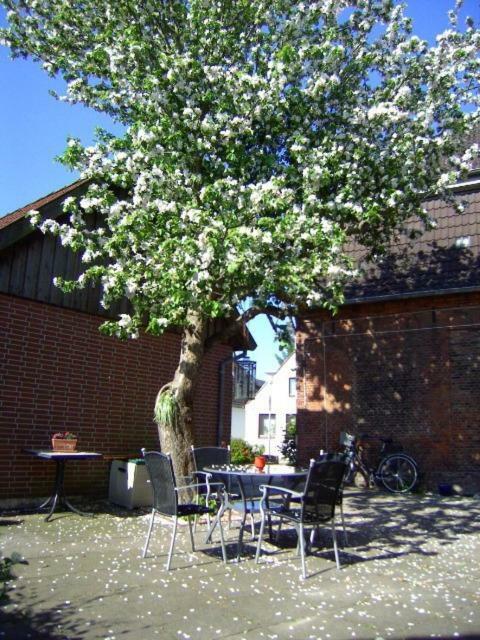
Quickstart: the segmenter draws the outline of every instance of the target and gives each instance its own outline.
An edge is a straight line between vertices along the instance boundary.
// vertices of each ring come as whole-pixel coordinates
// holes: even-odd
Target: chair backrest
[[[153,491],[153,507],[161,514],[173,516],[177,515],[177,506],[178,504],[174,471],[170,455],[154,451],[146,451],[142,450]]]
[[[334,452],[332,453],[323,453],[319,455],[316,459],[317,462],[324,461],[338,461],[344,463],[345,467],[344,476],[340,485],[338,493],[338,503],[340,503],[342,499],[344,484],[345,477],[347,473],[348,469],[348,454],[339,452]]]
[[[347,466],[345,459],[341,457],[331,459],[315,461],[311,460],[309,471],[305,485],[302,512],[302,519],[309,520],[325,520],[333,517],[338,496],[346,470]]]
[[[230,464],[230,448],[220,447],[208,446],[206,447],[192,447],[192,453],[196,470],[201,471],[206,467],[214,465],[225,465]]]

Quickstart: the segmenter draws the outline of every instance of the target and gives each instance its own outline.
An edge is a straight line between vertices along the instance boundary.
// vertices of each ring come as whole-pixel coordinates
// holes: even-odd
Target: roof
[[[0,230],[4,229],[23,217],[31,210],[36,210],[59,199],[73,191],[82,185],[88,182],[86,179],[82,179],[66,186],[28,204],[0,218]]]
[[[423,204],[436,227],[426,231],[421,221],[411,221],[408,226],[415,236],[400,235],[392,241],[386,253],[375,263],[366,261],[366,250],[359,245],[353,244],[346,250],[360,271],[360,276],[345,287],[345,304],[385,299],[414,297],[420,295],[435,295],[446,292],[463,291],[480,288],[480,188],[480,158],[475,158],[471,173],[465,181],[452,185],[451,189],[456,198],[467,205],[464,214],[459,214],[444,201],[433,197]],[[477,124],[465,140],[465,147],[469,147],[480,140],[480,124]]]
[[[359,278],[348,285],[345,291],[346,303],[364,302],[368,300],[388,299],[424,295],[435,295],[439,293],[480,289],[480,179],[473,179],[462,187],[456,197],[466,202],[467,206],[464,214],[459,214],[450,206],[440,199],[432,199],[425,203],[425,207],[436,226],[413,239],[404,236],[398,238],[391,245],[386,255],[375,263],[364,261],[365,252],[360,247],[352,248],[349,253],[361,270]],[[419,222],[410,226],[415,230],[422,231],[422,226]]]
[[[262,382],[261,386],[256,390],[256,396],[264,388],[269,386],[270,384],[279,374],[287,365],[295,364],[295,367],[290,368],[293,370],[294,368],[296,369],[296,351],[294,351],[285,357],[285,358],[279,365],[275,372],[267,372],[266,375],[269,376],[267,380],[258,382]]]

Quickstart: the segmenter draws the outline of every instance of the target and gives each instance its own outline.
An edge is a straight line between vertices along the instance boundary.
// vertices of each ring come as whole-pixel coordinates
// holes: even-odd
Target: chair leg
[[[226,565],[227,561],[227,560],[225,544],[223,528],[221,520],[219,522],[220,537],[223,561]]]
[[[254,517],[253,513],[250,513],[251,534],[251,539],[254,540],[255,538],[255,526]]]
[[[247,513],[244,509],[241,525],[240,523],[240,528],[238,541],[237,548],[237,562],[240,562],[241,560],[242,551],[243,547],[243,536],[247,515]]]
[[[192,552],[195,552],[195,545],[194,540],[192,527],[191,516],[188,516],[188,523],[190,536],[192,549]]]
[[[212,523],[210,524],[208,529],[207,534],[205,541],[206,544],[212,541],[212,535],[217,525],[221,525],[221,520],[227,508],[229,508],[229,518],[231,515],[231,509],[224,503],[222,503],[221,507],[215,516]]]
[[[276,541],[278,542],[280,538],[281,529],[283,521],[280,518],[278,525],[278,527],[276,535]]]
[[[175,516],[173,519],[173,530],[172,535],[169,552],[167,562],[166,569],[169,570],[170,568],[173,552],[175,540],[177,528],[178,518]]]
[[[261,552],[261,548],[264,531],[265,523],[265,517],[263,513],[262,516],[260,527],[255,558],[255,563],[258,563],[260,556]]]
[[[194,520],[193,529],[194,533],[196,533],[197,522],[199,515],[198,517],[198,514],[194,516]],[[198,507],[199,503],[199,492],[197,488],[195,500],[195,503]]]
[[[303,524],[300,523],[299,526],[298,531],[300,550],[302,569],[302,578],[305,579],[306,577],[306,573],[305,550],[305,544]]]
[[[154,523],[155,511],[155,509],[152,509],[151,518],[147,534],[147,536],[144,547],[142,555],[143,558],[145,558],[149,544],[150,538],[152,531]]]
[[[207,485],[207,491],[205,499],[206,501],[205,505],[208,509],[209,508],[210,496],[210,487],[211,486]],[[211,522],[210,516],[210,512],[207,512],[207,524],[208,528],[210,528]]]
[[[344,515],[343,509],[343,505],[344,504],[340,503],[340,511],[341,519],[343,530],[343,539],[344,543],[343,546],[348,546],[348,542],[347,531],[346,531]]]
[[[337,542],[335,525],[335,521],[333,517],[331,523],[332,531],[332,537],[334,549],[335,558],[337,567],[337,570],[341,568],[339,557]]]

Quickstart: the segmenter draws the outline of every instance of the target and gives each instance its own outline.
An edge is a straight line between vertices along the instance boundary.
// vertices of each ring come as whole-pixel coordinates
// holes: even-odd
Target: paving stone
[[[480,638],[480,501],[471,498],[428,495],[394,496],[376,491],[353,491],[345,495],[344,506],[348,532],[348,544],[341,552],[342,570],[336,571],[328,526],[323,530],[307,561],[308,579],[300,579],[300,561],[295,552],[296,539],[292,530],[284,529],[277,544],[265,544],[260,565],[254,563],[255,544],[246,532],[246,554],[240,563],[235,562],[238,518],[227,535],[229,562],[223,565],[218,544],[204,545],[204,526],[196,532],[197,553],[191,553],[187,527],[180,528],[171,572],[164,569],[170,536],[169,526],[156,525],[147,559],[140,558],[150,515],[145,511],[125,512],[100,501],[88,506],[98,514],[93,520],[62,512],[47,524],[39,514],[4,514],[0,519],[0,540],[2,555],[19,552],[28,564],[16,564],[5,602],[0,607],[0,640],[23,640],[29,638],[77,639],[206,640],[215,639],[244,640],[368,640],[446,638]]]

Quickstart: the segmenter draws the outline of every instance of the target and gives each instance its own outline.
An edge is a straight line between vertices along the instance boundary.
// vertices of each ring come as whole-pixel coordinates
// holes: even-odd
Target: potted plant
[[[58,432],[52,435],[52,448],[54,451],[73,452],[76,450],[77,440],[77,436],[71,432],[68,431],[64,432]]]
[[[263,468],[265,465],[266,460],[264,456],[264,449],[263,445],[255,446],[257,445],[252,445],[241,439],[232,439],[231,444],[231,464],[250,464],[254,463],[257,468]],[[259,467],[257,464],[257,458],[263,458],[263,466]],[[262,464],[260,459],[258,464]]]

